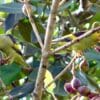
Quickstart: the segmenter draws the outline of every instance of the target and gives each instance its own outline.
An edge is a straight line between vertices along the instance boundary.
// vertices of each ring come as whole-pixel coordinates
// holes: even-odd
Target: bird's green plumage
[[[83,51],[90,48],[96,44],[96,43],[100,42],[100,32],[96,32],[94,33],[89,36],[82,39],[78,41],[76,41],[78,42],[69,47],[69,49],[77,51],[81,50],[79,51]],[[70,34],[65,36],[61,39],[57,39],[53,40],[54,44],[56,43],[56,45],[61,45],[60,46],[62,45],[72,41],[73,40],[77,39],[78,38],[85,33],[83,31],[81,35],[80,33],[78,34]],[[59,40],[58,42],[56,41]],[[59,44],[57,44],[57,43],[58,43]]]
[[[92,47],[93,46],[99,41],[100,41],[100,33],[98,32],[96,32],[91,35],[87,37],[86,37],[78,42],[76,44],[72,45],[72,48],[77,51],[78,50],[84,51],[85,50]],[[77,38],[77,37],[76,36],[76,38]]]
[[[4,53],[5,53],[7,57],[10,57],[9,63],[10,63],[14,62],[23,66],[25,66],[23,67],[29,66],[24,60],[24,59],[20,50],[16,45],[17,45],[16,41],[14,40],[13,36],[9,35],[0,35],[0,50]]]

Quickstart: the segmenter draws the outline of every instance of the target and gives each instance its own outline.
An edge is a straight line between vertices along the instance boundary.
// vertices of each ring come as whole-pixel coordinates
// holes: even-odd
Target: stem
[[[75,64],[73,63],[71,71],[72,75],[75,76],[76,75],[75,68]]]
[[[33,95],[33,99],[36,100],[41,100],[43,87],[45,76],[46,71],[48,67],[48,53],[50,49],[51,45],[52,36],[54,28],[54,26],[56,19],[56,14],[58,9],[59,1],[61,0],[53,0],[52,2],[51,11],[49,16],[47,25],[45,38],[44,43],[44,48],[42,50],[42,56],[40,64],[38,73],[35,86]]]

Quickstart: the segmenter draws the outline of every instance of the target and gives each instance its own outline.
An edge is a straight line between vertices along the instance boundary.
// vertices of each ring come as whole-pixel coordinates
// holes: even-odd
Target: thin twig
[[[64,45],[57,48],[53,51],[52,50],[51,54],[55,54],[55,53],[60,51],[71,46],[72,45],[78,42],[84,38],[85,38],[94,33],[95,33],[95,32],[100,30],[100,25],[99,27],[93,28],[88,31],[82,35],[73,40],[69,42]]]
[[[28,16],[29,20],[31,24],[36,37],[42,49],[43,47],[43,45],[42,40],[40,36],[37,28],[35,24],[34,20],[32,16],[32,6],[26,1],[22,2],[24,3],[23,6],[22,11],[23,9],[23,13],[27,16]]]
[[[73,63],[72,65],[71,72],[74,77],[76,75],[75,68],[75,64]]]
[[[70,35],[66,35],[59,38],[57,38],[51,41],[54,43],[59,42],[68,38],[69,36]]]
[[[47,88],[53,83],[57,80],[65,73],[66,73],[67,70],[71,67],[73,63],[76,58],[76,55],[75,55],[66,67],[55,77],[53,81],[52,81],[44,88]]]

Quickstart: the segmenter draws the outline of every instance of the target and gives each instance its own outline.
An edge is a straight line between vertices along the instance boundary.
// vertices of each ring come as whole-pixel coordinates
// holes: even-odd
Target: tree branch
[[[51,45],[52,36],[54,28],[54,26],[56,19],[56,14],[58,9],[59,1],[61,0],[52,0],[52,2],[51,11],[49,16],[47,25],[45,38],[44,43],[44,48],[42,50],[42,56],[40,64],[38,73],[35,86],[33,95],[33,99],[36,100],[41,100],[43,87],[44,84],[45,74],[48,67],[48,53],[50,49]]]
[[[93,28],[88,31],[82,35],[73,40],[69,42],[64,45],[57,48],[53,51],[52,50],[51,54],[55,54],[55,53],[60,51],[71,46],[72,45],[78,42],[84,38],[87,37],[97,31],[100,30],[100,25],[99,27]]]

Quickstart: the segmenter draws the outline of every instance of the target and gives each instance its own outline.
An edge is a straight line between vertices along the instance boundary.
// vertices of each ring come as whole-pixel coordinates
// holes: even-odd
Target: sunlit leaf
[[[48,85],[52,80],[53,82],[53,77],[50,71],[48,70],[46,70],[45,78],[44,82],[45,86]],[[55,82],[51,84],[47,89],[49,92],[53,92],[53,91],[56,86]]]

